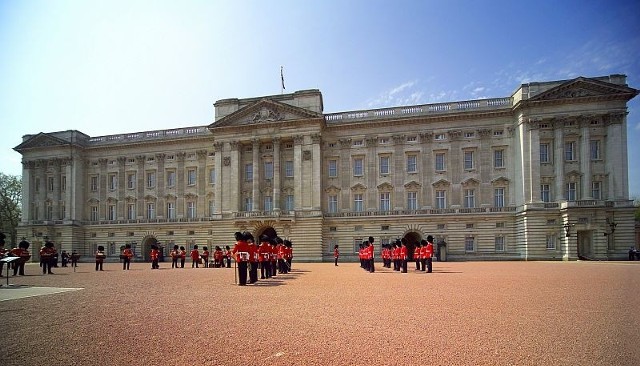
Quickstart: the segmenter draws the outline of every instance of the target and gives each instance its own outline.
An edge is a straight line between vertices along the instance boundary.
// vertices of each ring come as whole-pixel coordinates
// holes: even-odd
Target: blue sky
[[[640,1],[316,1],[0,1],[0,121],[5,138],[0,153],[0,173],[21,175],[20,155],[12,150],[25,134],[75,129],[92,136],[209,124],[213,119],[213,103],[218,99],[280,94],[280,66],[284,66],[286,92],[317,87],[323,93],[325,113],[401,105],[509,96],[521,83],[626,73],[630,87],[640,88]],[[628,128],[631,197],[640,197],[640,144],[632,143],[640,140],[640,96],[629,103]]]

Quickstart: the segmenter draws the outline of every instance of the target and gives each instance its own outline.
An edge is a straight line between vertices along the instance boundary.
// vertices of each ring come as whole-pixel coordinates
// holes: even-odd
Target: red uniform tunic
[[[202,253],[202,257],[205,262],[207,262],[209,258],[209,252],[208,250],[204,250]]]
[[[56,249],[52,247],[42,247],[40,251],[40,257],[44,260],[50,260],[55,255],[56,251]]]
[[[428,259],[432,257],[433,253],[433,245],[432,243],[428,243],[426,246],[425,251],[425,259]]]
[[[197,261],[199,259],[200,255],[198,250],[197,249],[193,249],[190,253],[190,257],[191,257],[193,261]]]
[[[339,251],[336,247],[336,249],[334,249],[334,258],[337,258],[335,259],[339,258]]]
[[[406,246],[402,246],[399,251],[399,259],[403,260],[407,260],[407,255],[408,255],[407,251],[407,247]]]
[[[240,240],[235,245],[232,251],[232,252],[236,257],[236,261],[239,262],[248,262],[250,257],[249,249],[250,251],[249,245],[246,241]]]
[[[150,257],[152,261],[158,260],[159,258],[159,250],[157,249],[152,249],[150,253]]]
[[[222,250],[215,250],[214,253],[214,261],[221,262],[223,258],[223,254]]]
[[[186,259],[186,250],[180,250],[179,254],[179,258],[184,259]]]
[[[133,258],[134,254],[132,250],[133,249],[127,248],[126,247],[123,251],[123,256],[124,256],[129,259]]]
[[[258,248],[259,263],[260,262],[270,262],[271,250],[270,244],[266,242],[262,242]]]

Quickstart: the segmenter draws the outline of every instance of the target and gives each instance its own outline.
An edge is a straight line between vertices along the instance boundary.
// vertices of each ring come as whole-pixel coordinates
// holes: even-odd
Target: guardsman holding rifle
[[[54,255],[56,254],[56,250],[54,246],[54,243],[50,241],[46,241],[44,246],[39,252],[41,260],[42,270],[42,274],[54,274],[51,270],[53,265]]]
[[[23,239],[19,244],[17,248],[13,248],[10,253],[11,256],[16,256],[21,258],[13,262],[12,261],[13,269],[13,276],[19,275],[24,276],[24,269],[25,263],[29,260],[31,256],[28,250],[30,243]]]
[[[240,232],[236,232],[235,235],[236,243],[232,251],[235,256],[235,259],[238,267],[237,269],[238,271],[239,285],[244,287],[247,283],[247,268],[249,261],[249,251],[250,249],[244,234]]]

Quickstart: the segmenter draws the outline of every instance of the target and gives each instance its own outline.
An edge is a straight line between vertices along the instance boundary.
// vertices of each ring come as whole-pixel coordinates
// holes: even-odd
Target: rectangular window
[[[599,140],[591,140],[590,143],[590,156],[591,160],[599,160],[601,159],[600,142]]]
[[[501,252],[505,251],[504,238],[504,236],[496,236],[495,239],[495,251],[497,252]]]
[[[48,191],[51,192],[53,192],[54,188],[54,181],[53,177],[48,177],[47,182]]]
[[[543,184],[540,186],[541,194],[541,200],[544,202],[549,202],[551,201],[550,192],[550,185],[548,184]]]
[[[290,178],[294,177],[294,166],[293,161],[285,161],[285,176],[286,178]]]
[[[494,191],[494,207],[504,207],[504,197],[505,189],[503,188],[495,188]]]
[[[253,180],[253,166],[251,163],[245,165],[245,181],[249,182]]]
[[[135,180],[136,176],[135,173],[131,173],[127,175],[127,188],[129,189],[133,189],[135,188],[136,178]]]
[[[136,219],[136,208],[135,204],[128,204],[127,207],[127,218],[128,220],[132,220]]]
[[[176,214],[175,203],[173,202],[168,202],[167,205],[167,218],[170,219],[174,219],[176,218]]]
[[[475,207],[475,190],[473,189],[465,189],[464,192],[464,207],[467,208],[471,208]]]
[[[555,250],[556,248],[556,239],[555,235],[547,235],[546,240],[546,249],[549,250]]]
[[[442,209],[446,208],[446,191],[444,190],[437,190],[436,193],[436,208],[438,209]]]
[[[601,186],[601,182],[597,181],[593,181],[595,182],[592,182],[592,198],[596,200],[598,200],[602,199],[601,191],[602,193]]]
[[[266,211],[268,212],[273,210],[273,200],[272,196],[265,196],[264,199],[264,211]]]
[[[209,173],[209,182],[211,185],[215,184],[216,180],[216,169],[214,168],[210,168]]]
[[[146,208],[147,206],[147,219],[154,219],[155,217],[155,204],[153,203],[147,203]]]
[[[550,161],[550,147],[549,143],[541,143],[540,146],[540,162],[543,163],[549,163]]]
[[[354,211],[357,212],[362,212],[364,211],[363,198],[363,194],[354,194]]]
[[[469,236],[465,237],[465,251],[468,252],[474,252],[475,250],[475,238],[472,236]]]
[[[363,242],[363,238],[361,237],[355,237],[353,243],[353,252],[355,253],[359,253],[359,250],[360,246]]]
[[[388,192],[383,192],[381,193],[380,194],[380,211],[389,211],[390,209],[390,193]]]
[[[66,206],[64,201],[61,201],[59,204],[59,209],[60,219],[65,219],[66,217]]]
[[[269,180],[273,179],[274,175],[273,162],[269,161],[264,163],[264,169],[265,179]]]
[[[436,153],[435,158],[435,170],[438,171],[444,171],[446,168],[445,154],[443,153]]]
[[[98,207],[96,206],[91,206],[90,216],[90,220],[93,221],[98,221]]]
[[[116,206],[114,205],[109,205],[108,208],[108,220],[116,220]]]
[[[337,171],[337,160],[329,160],[328,163],[328,173],[329,177],[336,177],[338,176]]]
[[[576,154],[575,147],[576,142],[566,142],[565,145],[565,161],[575,161],[575,152]]]
[[[407,158],[407,172],[410,173],[416,173],[417,171],[417,156],[415,155],[408,155]]]
[[[110,174],[109,177],[109,189],[112,191],[117,189],[117,174]]]
[[[361,158],[354,158],[353,163],[353,175],[356,176],[362,176],[363,174],[363,159]]]
[[[167,187],[174,187],[176,184],[176,171],[172,170],[168,170],[170,171],[167,171]]]
[[[389,174],[389,156],[381,156],[379,159],[379,170],[381,175],[384,175]]]
[[[147,172],[147,188],[154,188],[156,184],[156,176],[155,172]]]
[[[285,198],[285,211],[293,211],[294,209],[294,196],[292,195],[287,195]]]
[[[192,186],[196,184],[196,170],[194,169],[189,169],[187,172],[187,185]]]
[[[407,192],[407,209],[410,210],[417,210],[418,205],[417,202],[417,192]]]
[[[464,154],[464,169],[466,170],[470,170],[474,168],[474,163],[473,159],[474,155],[473,151],[465,151]]]
[[[90,179],[90,188],[92,192],[96,192],[97,191],[98,183],[98,177],[96,176],[91,176]],[[37,185],[36,187],[36,192],[37,190]],[[37,179],[36,182],[38,182]]]
[[[503,168],[504,166],[504,150],[494,150],[494,168]]]
[[[35,192],[39,192],[40,190],[40,179],[38,178],[36,178],[34,184]],[[95,177],[96,179],[96,189],[92,189],[92,191],[93,191],[97,190],[97,177]],[[93,178],[92,176],[92,182],[93,180],[94,176]]]
[[[66,175],[62,175],[61,178],[61,191],[66,191],[67,183]]]
[[[46,219],[48,220],[52,220],[53,218],[53,207],[52,203],[48,202],[46,206]]]
[[[569,201],[575,201],[577,196],[576,193],[577,185],[575,182],[571,182],[566,184],[566,199]]]
[[[437,134],[435,134],[434,139],[434,140],[438,141],[442,141],[446,139],[445,134],[441,133]]]
[[[188,202],[187,203],[187,218],[195,218],[196,216],[196,203],[192,201]]]
[[[338,205],[337,196],[335,195],[331,195],[329,196],[328,197],[328,212],[331,213],[337,213],[338,209]]]
[[[244,210],[247,211],[251,211],[253,210],[252,199],[251,197],[246,197],[244,201]]]

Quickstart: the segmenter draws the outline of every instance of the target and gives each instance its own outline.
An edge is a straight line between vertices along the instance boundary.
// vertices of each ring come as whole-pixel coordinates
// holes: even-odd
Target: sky
[[[21,175],[21,155],[11,149],[21,143],[23,135],[76,129],[92,137],[132,132],[206,125],[213,122],[215,100],[281,94],[280,67],[284,68],[285,92],[317,88],[323,93],[324,113],[364,109],[510,96],[521,83],[624,74],[630,87],[640,88],[640,1],[554,0],[526,1],[427,1],[333,0],[313,1],[281,0],[187,1],[64,1],[0,0],[0,125],[5,137],[0,152],[0,173]],[[640,143],[640,101],[640,95],[629,103],[628,125],[630,197],[640,197]]]

